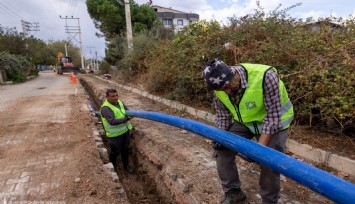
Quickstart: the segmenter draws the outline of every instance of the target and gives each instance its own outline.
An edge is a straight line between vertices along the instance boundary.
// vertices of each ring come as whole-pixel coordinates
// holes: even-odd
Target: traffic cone
[[[76,76],[73,74],[72,73],[71,80],[72,84],[76,84]]]

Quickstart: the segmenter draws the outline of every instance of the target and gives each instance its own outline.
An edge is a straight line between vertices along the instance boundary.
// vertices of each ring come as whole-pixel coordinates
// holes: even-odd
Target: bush
[[[18,83],[25,82],[27,79],[24,73],[17,70],[9,70],[7,73],[8,78],[12,81],[16,83]]]
[[[254,13],[243,17],[230,19],[230,24],[224,28],[214,21],[209,22],[203,21],[190,25],[170,41],[164,40],[152,47],[144,63],[148,71],[145,76],[150,91],[162,94],[169,98],[192,104],[201,103],[208,103],[210,93],[206,88],[202,76],[203,65],[210,59],[218,56],[224,60],[227,64],[234,65],[242,62],[268,64],[277,68],[289,91],[289,95],[295,107],[295,121],[299,124],[306,124],[312,126],[329,126],[329,120],[333,120],[342,130],[354,124],[355,105],[355,77],[354,73],[355,61],[355,45],[353,39],[355,35],[355,29],[354,18],[342,24],[341,29],[335,30],[328,26],[328,22],[342,19],[320,19],[324,24],[319,31],[312,32],[306,27],[305,23],[297,21],[286,14],[291,7],[280,11],[275,10],[267,14],[260,8]]]
[[[122,59],[118,62],[117,66],[120,71],[121,69],[125,79],[132,79],[133,76],[147,72],[147,68],[144,63],[147,59],[147,54],[150,50],[157,42],[156,38],[151,34],[153,33],[145,32],[143,33],[138,34],[133,38],[133,42],[134,48],[133,46],[132,52],[129,52],[127,43],[126,42],[126,38],[122,39],[124,43],[122,44],[124,52],[124,55]]]
[[[18,55],[13,55],[6,52],[2,52],[1,54],[0,52],[0,69],[5,70],[8,79],[12,80],[12,81],[17,83],[26,81],[26,74],[30,68],[31,64],[25,57]]]
[[[110,67],[112,66],[108,63],[109,62],[104,61],[100,63],[99,70],[100,74],[109,74],[111,69]]]
[[[29,75],[38,76],[39,74],[39,70],[37,69],[31,69]]]
[[[148,59],[145,64],[149,69],[147,76],[148,88],[151,92],[167,94],[171,99],[189,102],[196,101],[207,104],[209,99],[206,87],[202,78],[202,66],[209,59],[215,56],[223,50],[224,37],[222,27],[215,21],[208,22],[204,21],[197,22],[199,23],[192,24],[177,35],[170,41],[163,41],[151,48]]]
[[[85,69],[79,69],[79,72],[82,74],[87,74],[87,73]]]

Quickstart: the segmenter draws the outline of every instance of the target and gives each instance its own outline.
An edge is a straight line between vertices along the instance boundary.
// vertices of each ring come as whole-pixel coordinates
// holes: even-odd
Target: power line
[[[71,12],[72,6],[71,8],[72,2],[72,0],[69,0],[69,2],[66,2],[67,6],[66,13],[67,16],[71,16],[72,13]]]
[[[29,18],[27,17],[29,16],[23,16],[25,17],[21,16],[21,15],[15,11],[18,11],[15,9],[17,8],[12,5],[12,4],[5,0],[3,0],[6,4],[14,10],[14,12],[16,12],[18,15],[22,17],[22,19],[34,21],[37,21],[35,19]]]
[[[63,14],[65,14],[67,16],[73,16],[77,13],[78,9],[78,2],[82,3],[82,0],[68,0],[66,1],[61,1],[61,2],[59,6],[60,10],[60,15]],[[65,6],[66,8],[66,9],[64,8]],[[79,8],[80,10],[80,5]],[[84,2],[85,4],[85,1]]]
[[[59,6],[59,16],[61,14],[62,10],[62,1],[60,1]]]
[[[71,0],[70,0],[68,4],[66,1],[66,7],[67,5],[66,10],[66,15],[69,16],[70,16],[70,13],[68,12],[70,9]]]
[[[69,6],[70,4],[69,15],[73,15],[74,14],[75,2],[74,0],[71,0]]]
[[[22,19],[27,19],[20,15],[16,12],[10,9],[5,5],[1,3],[0,4],[0,8],[16,18],[17,19],[21,19],[21,22],[22,26],[23,33],[26,37],[28,36],[30,32],[35,31],[35,32],[39,31],[39,22],[33,22],[33,23],[23,20]]]
[[[78,0],[74,0],[73,7],[73,15],[76,11],[78,6]]]
[[[0,6],[4,7],[2,8],[6,10],[4,11],[6,11],[11,15],[17,18],[22,19],[23,19],[23,17],[19,15],[10,9],[6,6],[1,3],[0,2]]]

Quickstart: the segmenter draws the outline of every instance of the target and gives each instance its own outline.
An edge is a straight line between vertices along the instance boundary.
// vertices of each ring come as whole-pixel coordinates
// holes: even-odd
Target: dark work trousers
[[[221,150],[216,150],[216,157],[217,169],[222,185],[223,191],[227,192],[231,189],[236,188],[240,188],[241,184],[235,159],[237,152],[226,148],[222,148]],[[260,187],[260,194],[262,198],[262,204],[270,204],[277,203],[279,197],[280,187],[280,174],[268,167],[260,165],[261,170],[259,183]],[[288,129],[272,134],[272,139],[267,146],[278,151],[283,152],[285,148],[286,141],[288,134]],[[235,122],[228,130],[230,132],[248,139],[252,139],[254,137],[258,140],[261,135],[255,135],[245,126],[239,123]],[[266,157],[269,155],[265,155]]]
[[[128,131],[122,135],[115,137],[107,137],[107,140],[110,146],[111,152],[110,150],[109,158],[115,168],[117,167],[117,158],[119,154],[121,154],[122,164],[123,162],[123,167],[128,167],[128,159],[129,151],[130,135],[130,131]]]

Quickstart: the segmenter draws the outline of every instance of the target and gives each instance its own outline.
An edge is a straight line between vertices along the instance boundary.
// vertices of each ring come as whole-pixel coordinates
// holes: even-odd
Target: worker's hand
[[[131,116],[127,116],[127,120],[129,120],[135,117]]]
[[[266,146],[268,145],[271,139],[272,135],[268,134],[264,134],[264,133],[260,135],[258,142],[260,144]]]
[[[217,150],[221,150],[226,149],[224,146],[219,143],[218,143],[214,141],[213,140],[211,145],[213,149]]]

